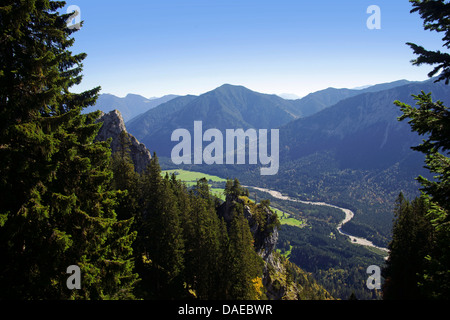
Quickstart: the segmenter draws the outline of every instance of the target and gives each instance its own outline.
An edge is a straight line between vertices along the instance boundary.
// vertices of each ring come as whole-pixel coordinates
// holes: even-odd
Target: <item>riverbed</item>
[[[295,199],[284,195],[277,191],[263,188],[255,187],[251,187],[245,186],[246,188],[250,188],[270,194],[273,197],[282,200],[296,202],[311,205],[325,206],[335,208],[340,210],[345,213],[345,217],[343,221],[337,226],[337,231],[341,234],[349,237],[352,243],[355,244],[371,247],[387,252],[389,252],[388,248],[379,247],[375,245],[370,241],[364,238],[354,236],[349,234],[342,231],[343,226],[354,218],[354,214],[351,210],[343,208],[330,204],[323,202],[304,201],[299,199]]]

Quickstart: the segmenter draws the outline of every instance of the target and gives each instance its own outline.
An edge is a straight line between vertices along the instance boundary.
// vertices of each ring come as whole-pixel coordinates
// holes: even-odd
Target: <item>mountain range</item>
[[[275,95],[259,93],[248,89],[244,87],[227,84],[199,96],[189,95],[175,98],[154,108],[127,122],[127,127],[131,134],[162,156],[170,156],[171,147],[170,134],[178,128],[191,129],[194,121],[202,120],[204,129],[215,128],[221,130],[236,128],[246,129],[251,128],[268,129],[281,127],[297,119],[307,117],[329,107],[346,98],[370,92],[377,92],[409,83],[406,79],[390,83],[372,86],[363,90],[341,89],[330,88],[310,94],[303,98],[294,100],[288,100]]]
[[[121,114],[125,122],[130,120],[139,115],[159,105],[177,97],[176,95],[168,95],[158,98],[146,98],[140,95],[134,94],[129,94],[123,98],[110,94],[101,94],[97,100],[96,105],[87,108],[82,112],[89,113],[98,110],[102,111],[104,113],[108,113],[114,110],[118,110]]]
[[[342,100],[334,105],[308,117],[296,120],[280,128],[280,174],[276,177],[268,177],[248,178],[255,182],[271,187],[293,196],[323,200],[355,210],[355,219],[345,227],[351,228],[352,234],[369,237],[376,243],[386,246],[391,235],[394,204],[398,195],[401,191],[409,198],[419,195],[419,186],[415,178],[420,175],[429,176],[428,171],[424,169],[424,156],[410,148],[420,144],[423,138],[412,131],[407,121],[399,122],[400,110],[393,102],[398,100],[415,106],[413,95],[422,92],[432,92],[433,101],[440,100],[446,105],[450,105],[450,89],[447,85],[430,81],[411,83],[381,91],[368,92]]]
[[[226,177],[238,177],[242,183],[275,189],[289,195],[310,200],[321,200],[355,210],[356,216],[347,226],[355,235],[370,238],[377,244],[386,246],[391,232],[393,207],[396,196],[402,191],[409,196],[417,195],[418,185],[414,178],[427,172],[423,169],[423,156],[410,148],[421,143],[421,137],[411,131],[408,122],[399,122],[400,110],[394,103],[395,99],[414,105],[413,95],[424,91],[433,93],[433,98],[442,100],[445,104],[450,105],[450,88],[442,83],[436,83],[432,80],[413,82],[402,80],[358,89],[344,89],[328,88],[308,95],[301,99],[287,100],[275,95],[259,93],[240,86],[226,84],[199,96],[190,95],[175,97],[133,118],[126,123],[127,130],[161,158],[168,157],[176,143],[171,141],[171,134],[175,129],[184,128],[192,133],[194,121],[203,121],[203,129],[214,128],[221,130],[242,128],[269,129],[279,128],[280,132],[280,169],[278,175],[262,177],[258,166],[195,165],[187,168]],[[170,165],[170,160],[163,162]]]
[[[414,105],[413,95],[423,92],[432,92],[433,101],[440,100],[446,105],[450,105],[450,87],[432,80],[414,82],[403,80],[356,89],[344,89],[328,88],[308,95],[300,99],[284,99],[279,96],[259,93],[240,86],[226,84],[199,96],[190,95],[175,97],[134,117],[126,123],[127,130],[159,157],[163,169],[184,169],[216,175],[225,178],[238,178],[243,185],[271,189],[294,198],[312,201],[324,202],[352,210],[355,214],[354,218],[343,226],[343,231],[369,240],[377,246],[386,247],[391,239],[395,202],[400,192],[410,199],[419,195],[419,185],[415,179],[419,175],[430,177],[424,166],[424,156],[410,148],[421,143],[422,138],[412,131],[407,121],[399,122],[400,110],[393,102],[397,100]],[[279,129],[280,142],[279,167],[278,175],[261,177],[259,165],[191,165],[175,166],[169,157],[172,149],[177,143],[171,141],[171,134],[175,129],[184,128],[192,132],[194,121],[202,121],[204,130],[208,128],[227,129]],[[292,262],[312,272],[321,280],[332,278],[336,267],[349,276],[356,277],[352,270],[363,269],[372,261],[371,250],[336,240],[333,224],[334,214],[321,209],[301,207],[266,195],[273,207],[291,214],[305,223],[303,228],[284,226],[280,231],[281,243],[278,248],[282,247],[291,252]],[[351,281],[343,276],[333,284]],[[265,195],[251,194],[259,199]],[[376,261],[383,261],[376,253]],[[112,107],[104,104],[102,108]]]
[[[414,105],[413,94],[419,94],[421,90],[433,93],[433,97],[442,101],[448,105],[450,101],[449,88],[444,84],[427,81],[418,83],[410,83],[393,88],[374,92],[367,91],[361,94],[345,99],[330,107],[309,117],[294,121],[282,127],[281,144],[285,158],[292,160],[326,150],[334,150],[340,168],[367,169],[386,168],[411,156],[410,147],[421,142],[420,137],[412,133],[409,124],[405,122],[400,122],[396,119],[401,115],[399,108],[392,103],[397,100]]]
[[[199,96],[189,96],[179,97],[166,103],[162,104],[127,123],[130,132],[146,145],[157,152],[161,156],[169,156],[171,151],[171,134],[175,129],[184,128],[192,131],[194,122],[202,119],[204,129],[215,128],[221,130],[236,128],[276,128],[300,117],[302,111],[291,102],[274,95],[258,93],[241,86],[234,86],[226,84],[214,90]]]

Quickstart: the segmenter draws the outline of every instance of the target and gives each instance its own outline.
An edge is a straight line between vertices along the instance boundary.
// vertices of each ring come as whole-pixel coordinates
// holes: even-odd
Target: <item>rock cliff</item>
[[[278,229],[275,227],[270,229],[262,227],[255,217],[255,214],[250,207],[244,198],[228,195],[225,201],[218,210],[219,217],[223,218],[228,224],[233,220],[233,206],[237,203],[241,203],[244,208],[244,215],[249,223],[250,230],[255,240],[255,249],[259,256],[266,262],[268,261],[270,256],[276,247],[278,239]],[[268,209],[264,208],[266,215],[265,225],[271,225],[275,220],[277,218],[275,214]]]
[[[225,202],[218,209],[218,214],[225,222],[230,223],[233,217],[233,208],[238,202],[244,206],[244,215],[248,221],[250,229],[254,239],[254,246],[257,253],[264,261],[263,284],[265,288],[265,293],[268,299],[273,300],[320,300],[333,299],[330,294],[313,279],[311,275],[302,270],[282,256],[276,251],[279,233],[276,214],[265,207],[264,221],[258,223],[258,219],[255,213],[255,205],[246,197],[237,197],[232,195],[228,195]]]
[[[150,162],[151,158],[151,154],[144,144],[140,143],[135,137],[127,132],[124,121],[121,114],[118,110],[114,110],[106,114],[102,112],[100,117],[96,122],[103,122],[103,125],[99,131],[97,138],[100,141],[105,141],[112,137],[111,148],[113,153],[118,150],[120,142],[119,138],[122,132],[126,132],[128,134],[131,143],[130,148],[130,155],[134,164],[136,172],[142,172]]]

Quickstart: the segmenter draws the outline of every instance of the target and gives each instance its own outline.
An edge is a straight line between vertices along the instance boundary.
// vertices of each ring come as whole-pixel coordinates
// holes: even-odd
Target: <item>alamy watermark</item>
[[[210,165],[214,164],[241,165],[246,164],[247,155],[246,150],[248,145],[248,164],[255,165],[259,163],[264,166],[269,166],[260,169],[261,175],[277,175],[279,168],[279,129],[272,129],[270,133],[271,139],[270,144],[268,142],[268,129],[249,129],[245,131],[242,129],[227,129],[225,135],[225,149],[224,146],[224,136],[220,130],[216,129],[208,129],[203,134],[203,125],[202,121],[194,121],[194,136],[192,140],[191,133],[186,129],[178,129],[173,132],[171,138],[171,142],[180,142],[172,149],[171,158],[173,163],[177,165],[184,164],[205,164]],[[204,149],[203,142],[210,142]],[[269,145],[270,145],[270,156],[268,152]],[[224,156],[224,149],[226,152]]]
[[[379,266],[373,265],[369,266],[366,272],[370,275],[367,280],[366,284],[368,289],[370,290],[374,290],[375,289],[380,290],[381,288],[381,270]]]
[[[69,14],[73,14],[68,18],[67,23],[67,27],[70,29],[74,29],[79,30],[81,27],[81,10],[79,6],[75,5],[70,5],[67,9],[66,13]]]
[[[67,288],[70,290],[80,290],[81,288],[81,271],[79,267],[75,265],[72,265],[67,268],[66,273],[72,275],[68,277],[68,278],[66,282]]]
[[[366,24],[368,29],[372,30],[377,29],[381,29],[381,10],[379,6],[375,5],[372,5],[367,8],[367,14],[371,14],[371,15],[367,20]]]

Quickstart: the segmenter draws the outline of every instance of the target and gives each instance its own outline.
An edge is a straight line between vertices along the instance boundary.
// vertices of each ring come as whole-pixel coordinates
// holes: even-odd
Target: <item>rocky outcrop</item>
[[[269,261],[269,259],[273,252],[275,251],[278,240],[279,234],[278,229],[279,228],[275,227],[270,230],[262,230],[259,225],[254,218],[249,206],[244,206],[244,213],[246,217],[249,222],[250,229],[252,233],[255,240],[255,250],[257,251],[258,255],[262,257],[265,262]],[[264,208],[267,218],[265,225],[272,225],[277,217],[268,208]]]
[[[113,153],[119,149],[120,145],[120,136],[122,132],[126,132],[130,139],[130,155],[135,167],[135,171],[140,173],[145,170],[151,159],[151,154],[144,144],[140,143],[135,137],[127,132],[124,121],[121,114],[118,110],[114,110],[106,114],[102,112],[100,117],[96,122],[104,122],[97,136],[97,140],[101,141],[105,141],[112,137],[111,148]]]
[[[233,207],[238,203],[242,205],[244,209],[244,215],[248,221],[250,229],[254,239],[254,244],[255,250],[264,261],[263,279],[262,279],[265,290],[266,297],[270,300],[321,300],[332,299],[331,295],[322,287],[316,283],[312,276],[299,268],[277,252],[276,249],[279,233],[278,226],[275,222],[277,218],[276,214],[264,206],[264,213],[263,227],[257,221],[255,210],[255,204],[246,197],[238,197],[231,195],[227,195],[226,201],[218,208],[219,217],[223,218],[228,225],[233,218]]]
[[[330,293],[317,283],[310,274],[304,271],[277,252],[273,252],[265,265],[263,284],[266,290],[266,295],[269,300],[334,300]]]
[[[268,271],[275,269],[270,265],[276,260],[273,256],[278,240],[278,228],[276,227],[270,229],[262,228],[255,217],[255,214],[243,198],[232,195],[227,195],[226,200],[218,209],[219,217],[224,219],[225,222],[229,225],[233,218],[233,207],[238,203],[243,204],[245,218],[248,220],[249,226],[254,239],[254,244],[255,250],[264,261],[265,265],[264,269],[263,282],[267,290],[269,288],[273,289],[270,276]],[[276,215],[268,209],[264,208],[267,217],[265,225],[269,225],[276,219]],[[271,290],[277,292],[269,294],[271,298],[277,298],[277,299],[285,294],[279,290]]]
[[[223,218],[227,224],[231,223],[233,216],[233,207],[238,203],[242,204],[244,209],[244,216],[248,221],[251,232],[255,241],[254,243],[255,249],[259,256],[266,262],[267,262],[270,256],[276,247],[278,239],[278,231],[277,227],[269,228],[260,226],[255,217],[255,214],[250,207],[242,198],[231,195],[228,195],[225,202],[219,207],[218,211],[219,217]],[[266,220],[264,224],[266,226],[270,226],[277,218],[277,216],[267,208],[264,208],[265,212]]]

